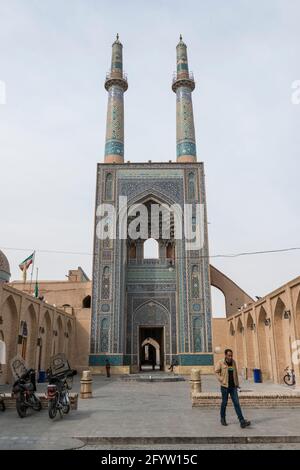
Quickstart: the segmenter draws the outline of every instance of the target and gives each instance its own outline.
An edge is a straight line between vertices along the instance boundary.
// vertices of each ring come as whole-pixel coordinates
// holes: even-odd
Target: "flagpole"
[[[36,254],[35,250],[34,253],[32,267],[31,274],[30,283],[29,290],[29,294],[31,294],[31,289],[32,285],[33,275],[35,260],[35,252]]]
[[[23,289],[25,292],[26,286],[27,274],[26,269],[23,269],[22,273],[23,281]]]
[[[35,297],[38,298],[38,275],[39,268],[36,268],[36,278],[35,293]]]

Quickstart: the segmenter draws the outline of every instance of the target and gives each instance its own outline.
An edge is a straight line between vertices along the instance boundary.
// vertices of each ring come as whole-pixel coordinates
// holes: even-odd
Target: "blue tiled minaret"
[[[196,155],[196,147],[194,123],[192,97],[192,92],[196,86],[192,75],[189,71],[187,53],[187,47],[180,34],[180,40],[177,46],[177,69],[173,80],[172,89],[176,94],[177,107],[176,111],[177,129],[176,133],[177,147],[177,162],[194,162],[197,160]]]
[[[108,92],[108,102],[107,115],[106,132],[105,155],[105,163],[124,163],[124,98],[123,96],[128,87],[127,79],[123,72],[123,60],[122,53],[123,48],[118,35],[112,46],[112,58],[110,71],[107,75],[105,83],[105,87]]]

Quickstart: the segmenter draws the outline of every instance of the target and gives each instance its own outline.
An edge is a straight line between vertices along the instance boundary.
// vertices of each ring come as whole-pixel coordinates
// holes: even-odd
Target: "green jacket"
[[[218,361],[215,367],[215,373],[217,378],[221,385],[222,386],[228,388],[228,366],[225,360],[226,359],[223,359]],[[233,359],[232,361],[232,365],[234,370],[233,374],[234,382],[236,387],[239,387],[239,382],[236,363]]]

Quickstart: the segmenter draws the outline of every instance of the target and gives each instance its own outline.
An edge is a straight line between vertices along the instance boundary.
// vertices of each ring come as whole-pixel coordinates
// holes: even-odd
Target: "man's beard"
[[[228,365],[232,365],[232,357],[231,359],[227,359],[226,357],[226,361]]]

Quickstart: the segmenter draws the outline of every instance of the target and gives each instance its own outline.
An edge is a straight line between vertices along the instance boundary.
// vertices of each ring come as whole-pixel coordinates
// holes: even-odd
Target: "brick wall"
[[[12,409],[16,408],[15,398],[13,397],[11,393],[6,393],[1,396],[5,398],[4,399],[5,405],[7,409]],[[77,410],[78,406],[78,394],[76,393],[70,393],[71,410]],[[47,409],[48,407],[48,402],[46,397],[44,393],[37,393],[37,395],[41,401],[42,405],[42,409]]]
[[[300,408],[300,392],[290,392],[282,393],[274,392],[265,393],[246,392],[238,394],[241,406],[247,408],[272,408],[279,407]],[[192,395],[192,407],[219,408],[221,403],[221,397],[220,393],[207,392],[207,393],[202,392],[200,393],[196,393]],[[229,397],[228,405],[232,407],[232,403]]]

